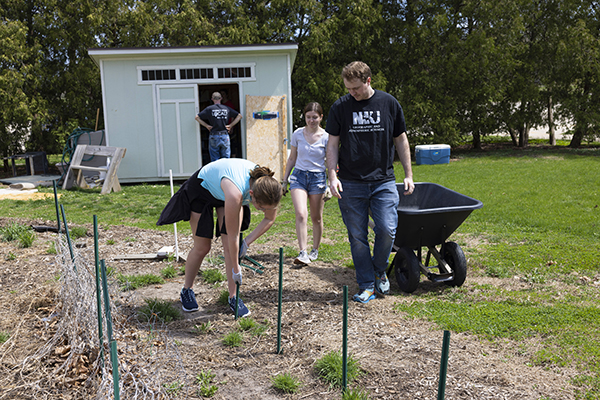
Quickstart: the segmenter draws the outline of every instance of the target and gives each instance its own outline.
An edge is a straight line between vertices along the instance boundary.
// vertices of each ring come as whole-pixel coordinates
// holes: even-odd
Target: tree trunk
[[[553,112],[553,107],[552,96],[549,96],[548,101],[548,115],[549,137],[549,144],[553,146],[556,146],[556,141],[555,130]]]
[[[574,131],[569,147],[574,148],[580,147],[585,133],[586,128],[582,128],[580,124],[577,124]]]
[[[478,132],[474,132],[473,135],[472,145],[474,149],[476,149],[480,150],[481,148],[481,136]]]
[[[528,139],[529,127],[528,123],[525,123],[525,124],[519,127],[519,147],[523,147],[524,148],[528,146]]]
[[[510,134],[513,146],[517,147],[518,146],[517,133],[513,128],[508,128],[509,134]]]

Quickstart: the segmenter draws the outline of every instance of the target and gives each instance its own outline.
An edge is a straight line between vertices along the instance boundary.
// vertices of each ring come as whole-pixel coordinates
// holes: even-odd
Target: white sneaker
[[[313,248],[308,256],[311,261],[315,261],[318,257],[318,250]]]
[[[294,264],[310,264],[311,261],[306,251],[305,250],[301,250],[299,254],[294,261]]]

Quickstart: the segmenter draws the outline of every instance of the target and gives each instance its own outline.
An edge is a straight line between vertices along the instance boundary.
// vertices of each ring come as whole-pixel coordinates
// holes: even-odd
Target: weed
[[[287,373],[279,374],[271,378],[273,388],[274,388],[284,393],[291,394],[296,393],[303,383],[297,378],[286,372]]]
[[[218,389],[218,386],[212,384],[213,380],[216,375],[209,369],[207,370],[202,370],[196,377],[196,383],[200,385],[199,394],[203,397],[210,397],[214,396]]]
[[[145,299],[145,305],[138,310],[138,317],[143,321],[153,323],[159,322],[164,323],[168,323],[172,321],[181,319],[181,315],[178,309],[173,306],[172,303],[166,300],[150,299]]]
[[[163,284],[164,280],[163,278],[153,274],[133,275],[129,275],[117,274],[116,277],[121,285],[122,290],[135,290],[141,287],[147,286],[155,284]]]
[[[69,229],[69,235],[72,239],[76,239],[84,237],[87,235],[87,230],[85,227],[77,226],[70,226]]]
[[[168,394],[176,395],[182,390],[184,385],[181,381],[177,380],[169,384],[163,384]]]
[[[18,240],[21,234],[26,231],[30,230],[29,226],[14,223],[0,229],[0,235],[3,241],[8,242]]]
[[[345,390],[342,394],[342,400],[369,400],[369,397],[368,392],[364,391],[363,390],[359,388],[354,388],[356,389],[349,389]]]
[[[229,294],[228,290],[222,290],[217,301],[218,304],[227,306],[229,303]]]
[[[201,271],[202,278],[203,278],[205,282],[210,284],[215,283],[226,281],[226,276],[221,272],[217,269],[207,269],[209,270],[205,270]]]
[[[211,332],[214,328],[211,324],[211,323],[212,322],[208,321],[199,325],[195,325],[192,329],[197,334],[207,334]]]
[[[242,318],[238,320],[238,322],[239,326],[242,331],[248,331],[254,328],[258,325],[256,321],[254,321],[251,317],[249,318]]]
[[[47,250],[46,249],[46,254],[53,254],[53,255],[57,254],[57,252],[56,247],[54,242],[50,241],[49,242],[49,246]]]
[[[136,238],[132,237],[126,237],[124,240],[124,241],[129,243],[132,242],[136,242],[137,240]]]
[[[10,334],[8,332],[0,331],[0,344],[7,342],[10,337]]]
[[[236,331],[235,331],[226,335],[222,340],[223,344],[230,347],[239,347],[241,346],[243,341],[243,337],[241,333]]]
[[[12,261],[16,260],[17,256],[14,253],[10,252],[6,255],[5,259],[8,261]]]
[[[175,278],[173,277],[177,276],[177,272],[175,268],[174,268],[172,264],[169,264],[169,265],[161,270],[161,274],[163,278],[168,279]]]
[[[269,326],[268,320],[265,320],[263,324],[261,324],[255,321],[250,317],[238,319],[238,323],[241,330],[250,332],[254,336],[261,336],[268,330]]]
[[[335,350],[326,354],[315,363],[315,369],[321,379],[328,383],[333,387],[342,387],[343,379],[343,359],[340,351],[335,351]],[[349,383],[357,379],[362,373],[357,361],[352,355],[348,355],[347,364],[347,382]]]
[[[21,248],[30,248],[35,240],[36,236],[34,232],[31,230],[28,230],[21,232],[18,239],[20,249]]]
[[[107,245],[114,245],[115,243],[116,242],[112,239],[108,239],[106,242]]]

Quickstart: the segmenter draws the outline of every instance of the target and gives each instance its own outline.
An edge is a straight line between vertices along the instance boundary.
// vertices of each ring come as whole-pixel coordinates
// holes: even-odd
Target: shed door
[[[284,145],[284,141],[287,137],[287,117],[286,96],[254,96],[246,95],[246,114],[244,118],[246,121],[246,127],[247,159],[256,163],[262,166],[266,166],[275,172],[275,178],[281,181],[285,170],[284,164],[287,159],[287,149]]]
[[[202,165],[201,143],[198,123],[194,120],[198,106],[198,101],[196,85],[163,85],[157,87],[158,111],[158,124],[159,158],[158,163],[160,176],[169,177],[169,170],[172,170],[174,177],[188,177]]]

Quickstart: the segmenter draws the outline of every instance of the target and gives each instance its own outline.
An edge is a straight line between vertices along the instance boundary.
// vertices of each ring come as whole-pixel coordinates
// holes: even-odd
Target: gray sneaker
[[[390,283],[385,272],[380,276],[379,277],[376,273],[375,277],[375,290],[377,294],[381,295],[385,295],[389,294],[390,290]]]
[[[315,261],[318,257],[318,250],[313,248],[309,254],[308,256],[311,261]]]
[[[306,251],[305,250],[301,250],[299,254],[294,261],[294,264],[310,264],[311,261]]]

